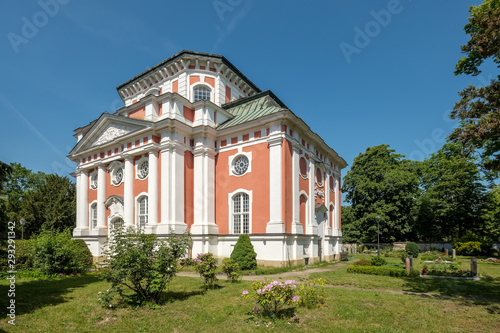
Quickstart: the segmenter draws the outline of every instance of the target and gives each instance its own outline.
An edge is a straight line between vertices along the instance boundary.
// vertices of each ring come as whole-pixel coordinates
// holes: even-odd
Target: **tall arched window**
[[[211,100],[210,96],[211,94],[211,89],[207,87],[203,86],[198,86],[194,88],[194,102],[201,100]]]
[[[250,204],[249,195],[245,193],[240,193],[233,196],[232,202],[233,206],[232,213],[233,229],[233,233],[239,234],[242,233],[250,233]]]
[[[91,211],[90,216],[91,214],[91,223],[92,229],[95,229],[97,226],[97,203],[92,203],[90,211]]]
[[[144,196],[138,199],[138,205],[137,210],[138,214],[137,219],[139,228],[144,228],[148,222],[148,196]]]

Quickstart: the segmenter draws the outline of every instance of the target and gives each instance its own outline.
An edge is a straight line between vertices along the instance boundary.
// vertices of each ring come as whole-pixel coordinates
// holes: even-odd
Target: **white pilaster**
[[[170,201],[170,196],[174,194],[170,194],[170,170],[171,166],[170,159],[171,155],[169,146],[164,146],[160,153],[161,159],[161,216],[161,221],[158,227],[162,229],[162,233],[169,233],[169,223]]]
[[[285,233],[284,223],[282,217],[282,146],[281,125],[274,125],[271,129],[272,133],[270,138],[268,140],[269,145],[270,163],[270,220],[267,224],[266,229],[266,233]]]
[[[148,223],[146,228],[146,232],[154,232],[158,224],[158,157],[156,149],[153,149],[148,152],[149,161],[148,190]]]
[[[215,153],[213,141],[207,138],[199,138],[193,154],[194,156],[194,222],[191,228],[191,234],[218,234],[218,227],[215,223]]]
[[[170,151],[171,156],[170,161],[171,165],[170,170],[170,193],[172,194],[170,197],[170,212],[169,223],[176,233],[184,233],[187,229],[184,219],[184,153],[186,146],[177,142],[172,147]]]
[[[293,183],[293,201],[292,222],[292,226],[291,230],[292,234],[303,234],[303,227],[300,221],[300,209],[299,186],[300,168],[299,161],[300,157],[299,153],[300,149],[298,142],[293,141],[293,167],[292,171]]]
[[[315,164],[312,155],[309,160],[309,198],[308,202],[309,206],[309,214],[308,223],[306,227],[306,234],[317,234],[317,223],[316,219],[315,198]]]
[[[332,176],[325,172],[326,177],[325,178],[324,182],[325,198],[325,205],[327,209],[327,217],[325,222],[325,226],[324,235],[328,235],[331,236],[332,234],[332,228],[330,225],[333,223],[332,218],[330,212],[330,177],[333,177]]]
[[[98,166],[98,177],[97,200],[97,228],[100,233],[105,233],[106,229],[106,208],[105,204],[106,198],[106,167],[102,164]]]
[[[127,227],[133,226],[134,222],[134,158],[131,156],[125,156],[124,179],[124,222]]]

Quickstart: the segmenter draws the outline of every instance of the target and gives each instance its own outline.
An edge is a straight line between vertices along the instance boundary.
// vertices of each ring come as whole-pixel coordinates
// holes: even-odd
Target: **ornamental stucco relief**
[[[106,127],[98,137],[92,144],[91,146],[96,146],[101,145],[110,141],[111,141],[116,138],[127,134],[136,130],[136,128],[121,124],[111,123],[106,126]]]

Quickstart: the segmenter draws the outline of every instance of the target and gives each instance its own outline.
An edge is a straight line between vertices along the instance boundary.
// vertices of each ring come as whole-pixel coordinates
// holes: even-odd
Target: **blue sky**
[[[467,22],[469,6],[481,2],[456,0],[438,1],[298,1],[221,0],[195,1],[107,1],[44,0],[40,1],[9,1],[0,12],[0,141],[0,161],[18,162],[35,171],[68,175],[76,166],[65,157],[75,143],[73,130],[94,120],[103,112],[112,112],[123,105],[116,91],[118,85],[183,49],[222,54],[263,90],[271,89],[294,113],[299,116],[351,165],[355,157],[369,147],[385,143],[408,158],[420,160],[442,147],[445,137],[456,124],[448,118],[449,111],[458,99],[457,92],[468,84],[483,85],[492,77],[495,68],[487,66],[479,77],[453,76],[454,67],[461,55],[460,48],[468,39],[462,28]]]

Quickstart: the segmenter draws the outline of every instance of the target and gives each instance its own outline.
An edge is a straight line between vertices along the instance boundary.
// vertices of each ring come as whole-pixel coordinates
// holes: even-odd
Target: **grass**
[[[230,283],[226,281],[217,281],[217,289],[204,291],[200,278],[176,277],[165,294],[164,301],[158,308],[143,307],[135,310],[130,308],[105,309],[98,303],[98,292],[108,289],[108,284],[91,275],[81,277],[43,280],[23,279],[16,281],[16,327],[9,325],[4,315],[0,323],[0,331],[15,332],[117,332],[228,332],[261,332],[274,327],[274,331],[303,332],[497,332],[500,315],[500,280],[500,266],[479,263],[479,272],[489,277],[480,281],[467,281],[436,279],[410,279],[354,274],[347,274],[343,266],[332,272],[314,273],[310,277],[323,277],[329,285],[350,286],[367,290],[354,290],[330,287],[326,289],[325,303],[316,309],[298,308],[294,309],[301,322],[297,324],[288,324],[289,320],[278,320],[268,326],[261,322],[256,323],[251,314],[254,303],[241,297],[242,290],[249,289],[250,282]],[[470,296],[495,298],[495,303],[482,300],[447,299],[386,293],[377,290],[437,292],[453,296]],[[7,281],[3,279],[0,283],[0,295],[6,295],[8,288]],[[8,297],[0,297],[0,308],[6,309]]]

